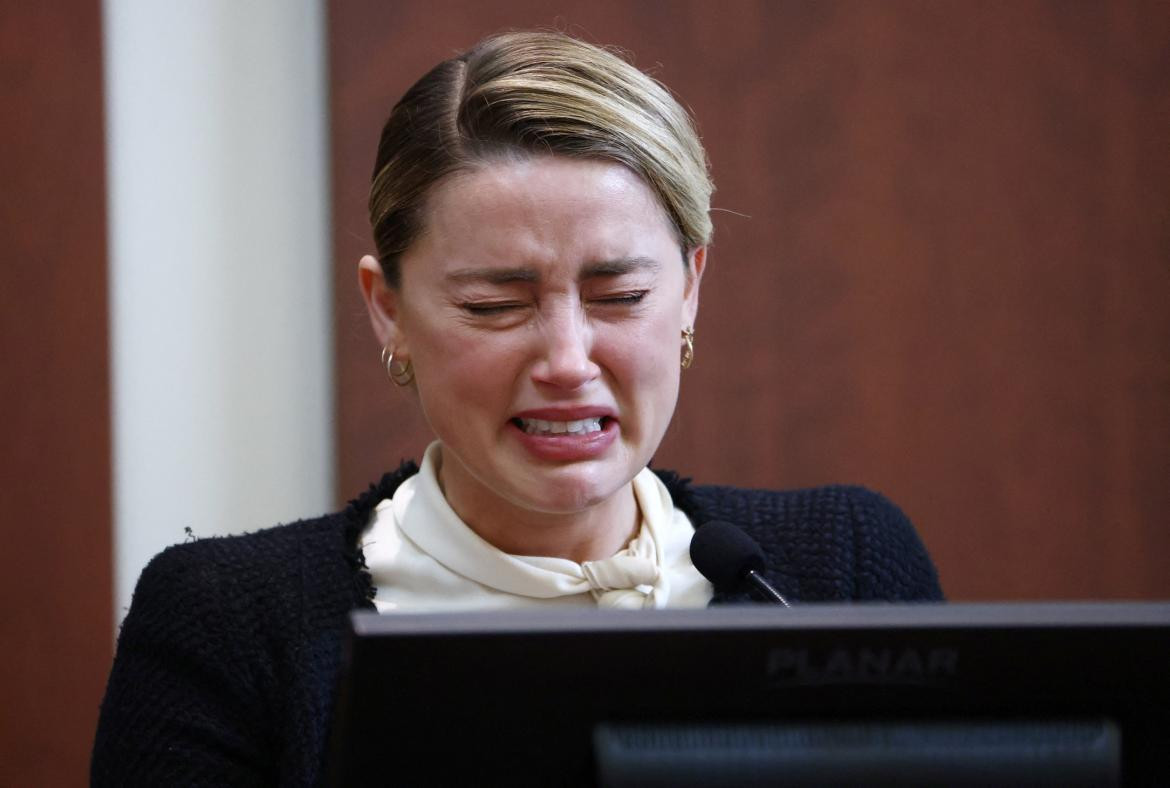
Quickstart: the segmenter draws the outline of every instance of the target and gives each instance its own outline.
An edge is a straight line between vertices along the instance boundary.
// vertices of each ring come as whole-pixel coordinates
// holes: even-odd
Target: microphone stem
[[[759,592],[763,594],[768,601],[781,605],[787,608],[791,606],[787,600],[761,575],[755,570],[747,570],[746,577]]]

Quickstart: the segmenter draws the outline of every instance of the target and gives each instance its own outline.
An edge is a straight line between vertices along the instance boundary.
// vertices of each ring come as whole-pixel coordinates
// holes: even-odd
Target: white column
[[[120,621],[142,566],[163,547],[184,540],[187,526],[199,537],[254,530],[330,509],[334,475],[325,30],[321,0],[105,0],[103,7],[106,94],[114,471],[116,612]]]

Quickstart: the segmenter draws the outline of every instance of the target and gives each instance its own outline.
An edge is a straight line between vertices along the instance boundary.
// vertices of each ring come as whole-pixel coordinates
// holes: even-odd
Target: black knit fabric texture
[[[260,785],[305,786],[320,784],[347,614],[358,607],[372,609],[373,589],[357,542],[375,506],[418,468],[408,462],[335,514],[234,537],[204,539],[171,547],[156,557],[143,572],[119,636],[116,656],[102,705],[91,767],[93,786]],[[677,505],[698,526],[715,519],[736,523],[760,543],[767,559],[767,579],[790,601],[933,601],[943,599],[936,571],[914,528],[900,510],[882,496],[859,487],[838,486],[783,492],[691,485],[674,474],[659,471]],[[716,588],[712,605],[750,601],[748,594],[736,588]]]

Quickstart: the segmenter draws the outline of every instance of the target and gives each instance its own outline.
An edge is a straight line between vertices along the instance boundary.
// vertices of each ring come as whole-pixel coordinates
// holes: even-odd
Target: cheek
[[[652,408],[656,411],[666,407],[664,418],[669,418],[669,410],[677,395],[679,371],[679,353],[675,325],[676,320],[660,319],[648,323],[640,330],[632,332],[626,329],[616,331],[606,339],[610,349],[608,363],[627,399],[626,405],[645,411]]]
[[[465,429],[473,424],[463,419],[469,411],[484,410],[497,411],[506,405],[512,395],[512,387],[517,375],[517,363],[521,356],[515,341],[503,336],[472,335],[449,328],[418,333],[411,347],[420,402],[428,421],[436,428],[441,424],[454,424]]]

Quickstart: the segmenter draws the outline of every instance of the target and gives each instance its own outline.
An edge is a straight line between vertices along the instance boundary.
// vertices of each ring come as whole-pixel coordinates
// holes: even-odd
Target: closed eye
[[[605,304],[624,305],[631,305],[639,303],[647,294],[649,290],[640,290],[627,293],[618,294],[601,297],[594,299],[597,303]]]
[[[525,305],[514,302],[497,303],[493,302],[470,302],[460,305],[463,309],[473,315],[484,316],[488,316],[502,314],[512,310],[521,308]]]

